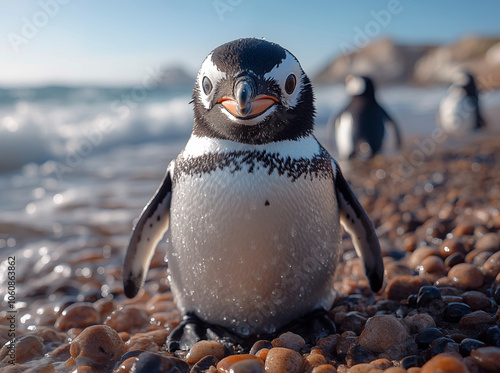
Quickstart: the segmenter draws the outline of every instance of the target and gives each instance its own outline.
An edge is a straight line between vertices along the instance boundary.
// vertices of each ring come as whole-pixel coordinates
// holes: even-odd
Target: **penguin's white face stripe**
[[[344,112],[341,116],[337,121],[335,128],[335,135],[337,148],[339,155],[341,159],[348,159],[349,156],[354,150],[353,118],[351,112]]]
[[[211,92],[207,95],[204,93],[202,85],[203,78],[206,76],[211,82],[213,87],[216,87],[221,80],[226,78],[227,74],[219,69],[212,61],[212,54],[210,54],[205,60],[202,65],[199,72],[196,82],[200,98],[203,105],[208,111],[211,107],[211,104],[215,90],[216,89],[212,88]]]
[[[366,90],[366,85],[364,81],[361,77],[355,76],[354,76],[347,82],[346,86],[346,90],[350,95],[355,96],[363,94]]]
[[[285,158],[289,157],[292,159],[307,158],[311,158],[320,153],[321,149],[319,144],[314,136],[310,135],[297,141],[293,140],[282,141],[259,145],[253,145],[241,143],[229,140],[224,140],[207,137],[200,137],[192,135],[182,153],[182,157],[198,157],[210,153],[218,153],[244,151],[265,151],[268,153],[276,153]]]
[[[301,90],[303,86],[303,72],[297,60],[287,51],[285,51],[286,57],[268,73],[264,74],[264,79],[272,79],[276,81],[281,88],[282,94],[282,104],[287,108],[295,107],[297,105]],[[291,94],[286,93],[285,86],[286,81],[290,74],[294,74],[297,80],[297,85]]]

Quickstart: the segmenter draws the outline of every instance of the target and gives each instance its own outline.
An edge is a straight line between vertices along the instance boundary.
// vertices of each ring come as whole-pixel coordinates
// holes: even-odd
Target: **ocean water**
[[[16,255],[18,283],[29,285],[32,278],[39,278],[58,271],[71,273],[79,269],[64,267],[64,258],[85,251],[90,251],[109,258],[110,262],[119,265],[135,219],[156,189],[170,160],[182,149],[190,134],[192,126],[191,88],[165,89],[81,87],[0,88],[0,254],[0,284],[4,282],[7,255]],[[446,86],[420,88],[401,86],[381,89],[378,93],[379,101],[399,124],[405,139],[430,136],[435,127],[435,119],[440,101],[446,93]],[[330,116],[336,113],[348,102],[342,86],[316,88],[316,132],[319,139],[335,155],[335,149],[326,138],[326,124]],[[500,106],[500,92],[490,92],[483,95],[482,103],[487,113]],[[5,295],[0,288],[0,297]]]

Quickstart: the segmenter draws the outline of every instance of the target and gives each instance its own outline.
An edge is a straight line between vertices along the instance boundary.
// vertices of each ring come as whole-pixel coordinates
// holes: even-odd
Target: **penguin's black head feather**
[[[303,71],[297,59],[288,51],[277,44],[253,37],[229,42],[214,49],[203,62],[197,77],[193,94],[195,119],[193,131],[194,135],[225,139],[251,144],[261,144],[304,137],[312,133],[315,113],[311,82]]]
[[[455,78],[451,88],[456,89],[463,90],[467,96],[472,97],[477,99],[478,96],[478,92],[474,77],[469,71],[461,71]]]
[[[375,100],[375,86],[373,81],[370,77],[350,74],[346,78],[346,89],[349,94],[354,97],[362,97],[371,100]]]

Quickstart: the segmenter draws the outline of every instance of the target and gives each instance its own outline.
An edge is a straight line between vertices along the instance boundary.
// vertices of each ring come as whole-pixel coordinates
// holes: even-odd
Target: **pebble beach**
[[[345,176],[372,220],[380,240],[385,264],[385,284],[379,294],[372,294],[348,235],[344,237],[342,258],[337,270],[336,300],[328,316],[335,322],[337,333],[320,339],[313,345],[307,345],[301,336],[289,333],[256,342],[250,351],[231,349],[216,341],[200,341],[189,351],[167,352],[164,345],[167,336],[181,318],[169,289],[163,245],[157,250],[144,288],[135,299],[126,299],[121,284],[121,263],[130,228],[126,220],[136,214],[141,202],[121,207],[116,194],[98,195],[99,204],[112,211],[126,210],[124,218],[104,220],[87,228],[92,232],[85,241],[79,238],[78,231],[66,233],[60,244],[63,255],[56,255],[49,244],[37,249],[11,250],[9,261],[3,261],[0,268],[3,282],[11,268],[15,275],[15,307],[10,307],[8,290],[3,288],[0,318],[0,371],[5,372],[265,372],[410,372],[500,372],[500,167],[500,134],[491,131],[465,138],[450,138],[438,132],[427,138],[412,137],[400,153],[377,156],[368,162],[356,161],[341,165]],[[163,170],[150,168],[133,177],[137,184],[145,179],[158,180]],[[72,203],[61,203],[61,210],[78,214],[84,204]],[[41,232],[12,224],[14,228],[36,238]],[[125,173],[116,177],[131,178]]]

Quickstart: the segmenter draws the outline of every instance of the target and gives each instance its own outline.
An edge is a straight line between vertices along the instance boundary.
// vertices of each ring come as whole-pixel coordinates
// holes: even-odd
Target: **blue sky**
[[[227,41],[242,37],[254,36],[277,42],[295,54],[308,74],[313,75],[333,57],[348,47],[356,47],[369,40],[387,37],[406,43],[451,43],[467,35],[500,36],[500,2],[496,0],[463,1],[455,0],[371,0],[260,1],[242,0],[177,1],[159,0],[42,0],[38,1],[18,0],[0,0],[0,85],[81,84],[135,84],[147,74],[147,69],[178,63],[194,73],[206,55],[215,47]]]

